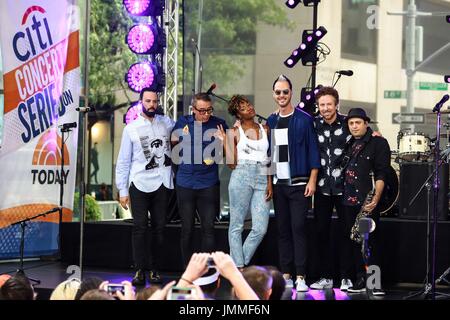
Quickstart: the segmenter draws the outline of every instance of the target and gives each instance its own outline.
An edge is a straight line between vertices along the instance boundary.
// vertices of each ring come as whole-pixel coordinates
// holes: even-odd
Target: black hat
[[[371,120],[367,115],[364,109],[360,108],[351,108],[346,118],[347,123],[349,119],[354,118],[360,118],[368,122],[372,121]]]

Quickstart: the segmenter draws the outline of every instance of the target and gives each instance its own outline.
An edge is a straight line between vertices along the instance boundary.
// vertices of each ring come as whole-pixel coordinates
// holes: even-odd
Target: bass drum
[[[393,208],[397,201],[399,196],[399,177],[397,173],[393,167],[390,165],[386,176],[385,184],[382,195],[378,204],[377,209],[379,210],[381,215],[385,215]]]

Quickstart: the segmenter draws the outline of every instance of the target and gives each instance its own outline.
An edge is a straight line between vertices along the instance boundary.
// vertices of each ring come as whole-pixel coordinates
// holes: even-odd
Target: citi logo
[[[45,9],[39,6],[30,6],[25,12],[22,18],[22,25],[25,25],[30,15],[32,15],[32,25],[26,27],[24,32],[20,31],[15,34],[13,38],[13,49],[16,56],[20,61],[27,61],[31,56],[35,56],[37,52],[36,48],[38,45],[40,49],[44,50],[48,47],[53,45],[53,41],[51,35],[49,26],[45,16],[42,20],[38,20],[33,12],[38,12],[42,14],[46,13]]]
[[[32,179],[32,183],[34,184],[38,183],[42,185],[49,184],[60,184],[62,179],[63,183],[66,184],[68,175],[70,170],[61,170],[62,158],[62,151],[64,153],[64,166],[68,166],[70,164],[69,153],[66,145],[64,145],[64,151],[61,150],[62,141],[61,137],[57,134],[56,130],[52,129],[43,134],[36,146],[33,156],[32,165],[40,167],[39,169],[31,169]]]

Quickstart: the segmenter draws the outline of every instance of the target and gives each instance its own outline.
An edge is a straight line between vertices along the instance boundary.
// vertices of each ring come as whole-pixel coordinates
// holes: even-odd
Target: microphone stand
[[[21,274],[27,278],[31,281],[36,283],[40,285],[41,281],[36,279],[30,278],[25,275],[23,262],[24,256],[25,234],[25,229],[27,225],[26,222],[37,218],[60,210],[57,207],[45,212],[16,222],[10,225],[13,226],[19,224],[20,224],[21,228],[20,249],[20,265],[16,272],[17,274]]]
[[[335,87],[337,83],[340,79],[342,76],[339,72],[338,75],[338,76],[335,82],[333,83],[335,84],[332,84],[333,89]]]

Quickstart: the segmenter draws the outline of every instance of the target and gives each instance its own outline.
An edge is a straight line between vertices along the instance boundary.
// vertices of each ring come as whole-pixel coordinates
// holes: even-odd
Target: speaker
[[[430,219],[433,219],[434,206],[433,199],[434,190],[433,186],[435,174],[429,179],[430,187],[429,197],[427,200],[427,195],[428,191],[426,185],[421,191],[413,203],[409,207],[409,203],[413,198],[427,179],[433,172],[435,167],[435,163],[423,162],[408,162],[400,164],[400,184],[399,207],[399,218],[412,219],[418,219],[420,220],[427,219],[428,211],[428,203],[430,210]],[[438,220],[448,220],[449,201],[448,199],[449,185],[449,164],[442,164],[439,169],[439,178],[440,182],[438,196]]]

